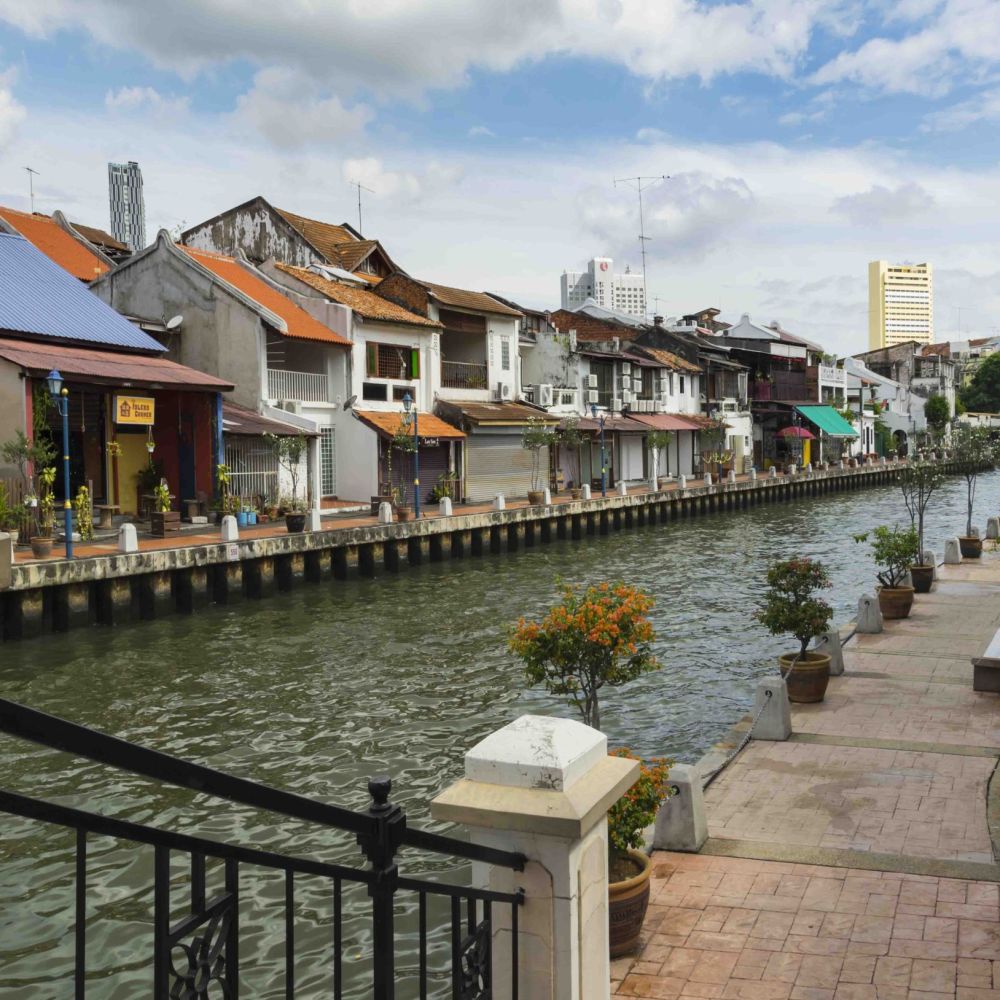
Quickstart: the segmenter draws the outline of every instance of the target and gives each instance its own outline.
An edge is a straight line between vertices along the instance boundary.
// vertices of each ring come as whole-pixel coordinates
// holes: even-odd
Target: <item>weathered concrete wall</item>
[[[322,258],[289,223],[262,201],[256,200],[247,205],[235,208],[184,233],[184,243],[192,247],[236,256],[241,248],[252,261],[260,262],[273,257],[291,265],[306,266],[314,262],[324,262]]]

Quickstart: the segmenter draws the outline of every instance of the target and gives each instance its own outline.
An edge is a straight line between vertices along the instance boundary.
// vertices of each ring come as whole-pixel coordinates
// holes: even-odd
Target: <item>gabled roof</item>
[[[504,304],[487,293],[456,288],[418,279],[413,279],[421,285],[442,305],[457,308],[515,317],[521,317],[522,313],[518,310]]]
[[[396,434],[402,424],[403,414],[399,411],[368,411],[353,409],[354,414],[363,422],[385,436],[392,437]],[[462,439],[466,437],[464,432],[433,414],[421,412],[418,415],[418,430],[420,438]]]
[[[75,222],[70,222],[71,227],[75,230],[89,242],[100,248],[122,253],[130,253],[130,248],[105,231],[95,227],[88,226]]]
[[[44,254],[76,278],[88,282],[111,270],[111,266],[97,253],[64,229],[51,217],[37,213],[31,214],[0,206],[0,229],[9,228],[27,239]]]
[[[349,285],[325,277],[313,270],[275,262],[275,266],[283,272],[309,285],[331,300],[346,306],[367,319],[441,329],[441,324],[412,312],[364,288]]]
[[[696,374],[700,373],[700,368],[683,358],[665,349],[642,346],[641,351],[665,367],[676,371]]]
[[[262,276],[234,258],[208,251],[178,245],[178,249],[214,275],[284,321],[286,329],[278,331],[291,338],[323,342],[350,347],[350,341],[318,321],[290,298],[274,287]]]
[[[362,239],[356,231],[345,223],[337,225],[309,218],[275,207],[275,211],[303,236],[330,263],[352,272],[377,249],[382,255],[392,270],[395,266],[378,241]]]
[[[102,301],[69,272],[23,237],[0,232],[0,329],[22,335],[96,344],[136,351],[162,352],[164,347]]]

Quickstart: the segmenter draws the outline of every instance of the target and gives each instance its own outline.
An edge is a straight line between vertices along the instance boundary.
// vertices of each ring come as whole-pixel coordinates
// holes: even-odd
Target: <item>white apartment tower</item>
[[[642,273],[633,273],[627,268],[623,274],[614,274],[612,258],[596,257],[589,261],[586,272],[564,272],[561,277],[561,307],[570,310],[578,308],[591,298],[596,304],[605,308],[640,318],[645,318],[646,307],[643,277]]]
[[[125,244],[134,252],[144,249],[146,245],[144,198],[141,171],[137,162],[131,161],[126,164],[116,163],[108,163],[111,234],[118,240]]]
[[[913,340],[925,345],[933,342],[933,283],[932,266],[928,264],[891,265],[884,261],[872,261],[869,265],[869,350],[875,350]]]

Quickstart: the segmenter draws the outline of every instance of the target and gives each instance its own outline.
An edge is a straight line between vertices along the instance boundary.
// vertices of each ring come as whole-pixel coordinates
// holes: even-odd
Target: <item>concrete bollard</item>
[[[453,512],[453,507],[451,497],[442,497],[439,503],[439,516],[445,517],[452,516]]]
[[[844,672],[844,663],[839,631],[833,628],[816,640],[814,651],[830,656],[830,676],[841,676]]]
[[[727,474],[727,482],[730,484],[736,484],[736,475],[735,470],[730,470]]]
[[[616,491],[617,495],[622,497],[627,496],[627,484],[623,481],[619,481],[616,486]]]
[[[779,675],[765,678],[758,682],[755,694],[754,709],[754,717],[760,716],[752,731],[752,738],[757,740],[774,741],[783,741],[788,739],[792,732],[790,706],[787,695],[787,690],[784,678]]]
[[[978,526],[974,525],[971,528],[971,537],[980,538],[980,530]]]
[[[392,504],[388,502],[382,502],[379,504],[378,519],[378,524],[389,524],[393,522],[393,513]]]
[[[6,532],[0,532],[0,591],[10,587],[12,582],[12,572],[14,556],[13,549],[12,535]]]
[[[679,489],[683,490],[687,488],[687,477],[684,475],[679,475],[678,480]]]
[[[777,479],[777,466],[772,465],[769,470],[768,474],[768,478],[773,479]]]
[[[794,476],[798,474],[798,466],[794,463],[790,463],[788,467],[788,473],[790,476]]]
[[[543,504],[547,506],[552,504],[551,490],[547,486],[543,491]]]
[[[505,496],[502,494],[497,494],[494,500],[493,505],[493,509],[498,510],[506,510]]]
[[[654,478],[649,480],[648,487],[647,487],[650,492],[657,492],[659,489],[659,485],[658,480]]]
[[[671,768],[669,777],[672,793],[658,811],[655,819],[653,845],[655,849],[689,852],[698,852],[707,840],[708,829],[701,774],[697,766],[676,764]]]
[[[860,634],[877,634],[883,632],[883,622],[880,608],[877,599],[864,594],[859,601],[856,628],[856,632]]]
[[[838,468],[842,471],[846,469],[846,463],[842,458],[838,463]]]
[[[757,470],[755,467],[751,467],[749,471],[749,475],[750,481],[757,481]]]
[[[138,552],[138,542],[136,529],[134,525],[130,523],[124,523],[120,525],[118,533],[118,551],[123,553]],[[233,522],[235,531],[235,518],[230,518]]]
[[[1000,517],[992,516],[987,519],[986,534],[986,539],[995,539],[1000,538]]]
[[[711,473],[706,473],[704,476],[704,485],[711,488],[713,481]]]
[[[320,510],[315,508],[307,511],[306,526],[306,531],[315,532],[322,530],[322,523]]]
[[[812,475],[813,471],[813,465],[811,462],[806,464],[804,471],[807,476]]]
[[[962,560],[959,538],[950,538],[945,541],[944,563],[947,565],[953,565],[960,564]]]
[[[931,566],[933,570],[932,576],[932,580],[936,580],[937,576],[937,557],[935,552],[931,551],[926,551],[922,553],[921,560],[922,565]]]
[[[238,540],[239,536],[239,532],[236,518],[232,515],[226,515],[222,518],[220,534],[222,542],[229,542]]]
[[[581,487],[581,500],[592,500],[592,489],[590,484],[583,484]]]

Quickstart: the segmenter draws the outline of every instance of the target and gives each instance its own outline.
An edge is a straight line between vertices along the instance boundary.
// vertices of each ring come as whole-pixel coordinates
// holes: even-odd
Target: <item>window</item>
[[[614,368],[613,363],[591,360],[590,365],[590,372],[597,375],[598,406],[609,408],[614,394]]]
[[[641,398],[650,399],[654,398],[654,369],[647,367],[641,369],[642,386],[640,394]]]
[[[501,369],[505,371],[509,371],[511,367],[510,339],[505,337],[501,339]]]
[[[362,394],[363,399],[367,400],[386,401],[388,398],[388,387],[383,383],[364,382]]]
[[[366,374],[370,377],[403,380],[412,380],[420,378],[419,349],[404,346],[381,344],[369,342],[366,346]]]
[[[685,394],[685,376],[679,374],[679,394]]]

